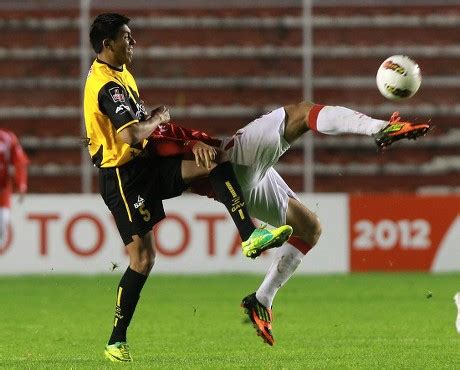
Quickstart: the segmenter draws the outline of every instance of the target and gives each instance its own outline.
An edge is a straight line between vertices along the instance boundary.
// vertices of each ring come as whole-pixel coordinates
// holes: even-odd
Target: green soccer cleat
[[[399,112],[394,112],[390,119],[389,124],[377,133],[374,136],[375,142],[379,148],[384,148],[390,145],[394,142],[403,139],[415,140],[419,137],[426,135],[433,127],[425,123],[421,124],[412,123],[408,122],[402,122],[399,116]]]
[[[251,235],[247,240],[242,243],[242,249],[245,256],[253,259],[257,257],[264,251],[269,249],[276,248],[280,247],[283,243],[287,241],[292,234],[293,230],[291,226],[287,225],[284,225],[280,227],[273,230],[268,230],[263,227],[255,229]]]
[[[106,345],[105,349],[104,354],[106,358],[113,362],[132,362],[133,360],[130,354],[128,344],[125,342],[117,342],[115,343],[110,345]]]
[[[260,336],[268,345],[273,346],[275,342],[272,332],[272,326],[273,316],[271,308],[267,308],[258,301],[256,297],[256,293],[253,293],[242,299],[241,305],[256,330],[258,336]]]

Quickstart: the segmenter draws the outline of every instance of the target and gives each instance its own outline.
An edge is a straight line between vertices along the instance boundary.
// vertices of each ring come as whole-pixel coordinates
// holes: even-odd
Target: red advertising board
[[[459,222],[460,218],[460,196],[419,196],[406,194],[402,195],[390,195],[350,195],[350,271],[431,271],[437,256],[444,249],[460,248]],[[454,237],[452,233],[459,234],[459,238]]]

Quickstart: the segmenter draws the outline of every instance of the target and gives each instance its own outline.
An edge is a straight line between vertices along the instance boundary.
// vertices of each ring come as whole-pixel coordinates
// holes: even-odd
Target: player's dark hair
[[[124,25],[128,25],[130,21],[130,18],[119,14],[113,13],[104,13],[98,15],[94,20],[91,26],[89,35],[91,44],[94,51],[98,54],[102,51],[103,47],[103,39],[109,39],[114,40],[116,37],[120,28]]]

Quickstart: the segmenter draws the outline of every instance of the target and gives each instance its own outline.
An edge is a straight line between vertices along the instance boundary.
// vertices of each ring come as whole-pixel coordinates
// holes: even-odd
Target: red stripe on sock
[[[307,125],[312,130],[317,131],[317,121],[318,115],[321,109],[325,107],[325,105],[323,105],[315,104],[311,109],[309,113]]]
[[[289,239],[289,243],[292,245],[297,249],[303,254],[306,255],[312,248],[312,246],[307,243],[303,241],[299,238],[295,236],[293,236]]]

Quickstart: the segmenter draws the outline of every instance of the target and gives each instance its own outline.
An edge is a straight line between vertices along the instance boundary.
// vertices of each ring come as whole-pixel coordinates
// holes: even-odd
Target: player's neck
[[[121,65],[109,55],[106,55],[105,53],[101,53],[97,55],[97,60],[109,66],[109,67],[118,71],[122,71],[123,69],[123,64]]]

